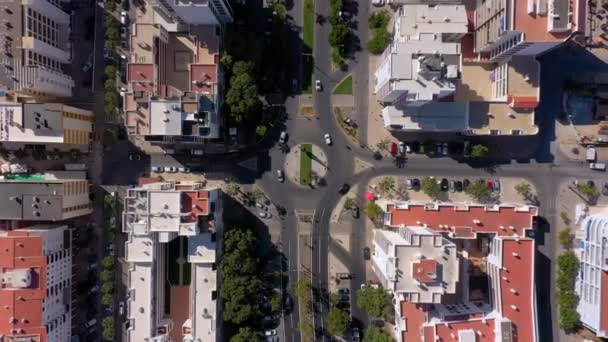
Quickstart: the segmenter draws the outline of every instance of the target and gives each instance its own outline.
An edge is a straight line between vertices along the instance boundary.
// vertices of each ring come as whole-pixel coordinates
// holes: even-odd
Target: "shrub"
[[[571,228],[567,228],[559,232],[559,240],[561,244],[564,248],[570,248],[573,241],[573,236],[571,233]]]

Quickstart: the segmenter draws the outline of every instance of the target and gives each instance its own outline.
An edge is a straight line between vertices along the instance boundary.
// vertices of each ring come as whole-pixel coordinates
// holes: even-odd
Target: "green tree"
[[[382,10],[371,14],[368,19],[368,21],[370,29],[386,29],[390,20],[390,16],[388,15],[386,11]]]
[[[239,123],[247,116],[261,109],[261,102],[258,96],[258,89],[253,77],[249,74],[245,73],[239,75],[235,74],[231,77],[225,101],[229,107],[231,117],[235,122]],[[239,62],[238,61],[232,69],[235,69]]]
[[[367,215],[371,220],[375,220],[379,217],[384,213],[381,207],[376,204],[377,203],[372,202],[368,202],[366,206],[365,211]]]
[[[365,331],[365,335],[363,341],[364,342],[391,342],[393,341],[392,337],[387,334],[379,329],[373,326],[371,326]]]
[[[516,184],[514,188],[519,194],[525,197],[528,197],[531,193],[531,185],[525,182],[521,182],[517,184]]]
[[[105,2],[105,9],[110,12],[112,12],[116,10],[116,2],[115,2],[112,0]]]
[[[330,334],[335,336],[339,336],[343,335],[346,331],[350,324],[350,316],[344,311],[334,307],[329,310],[327,317],[328,330]]]
[[[113,268],[115,264],[115,257],[113,256],[108,255],[102,259],[102,264],[104,268],[109,269]]]
[[[344,204],[344,208],[346,209],[350,209],[357,205],[355,199],[351,198],[352,197],[347,197]]]
[[[305,321],[299,323],[299,324],[298,328],[302,335],[304,336],[305,340],[309,340],[313,338],[314,334],[314,328],[309,320],[305,320]]]
[[[102,321],[102,336],[105,340],[112,341],[114,340],[115,328],[114,318],[110,316],[105,318]]]
[[[259,336],[249,327],[240,327],[239,330],[238,334],[235,335],[231,337],[230,342],[261,342],[261,340]]]
[[[485,146],[481,144],[474,144],[476,145],[472,145],[470,154],[472,158],[480,159],[486,156],[489,150],[488,147]]]
[[[338,47],[344,43],[349,33],[349,28],[346,24],[342,23],[340,23],[336,25],[333,25],[330,31],[329,38],[329,40],[330,46],[334,47]]]
[[[259,138],[261,138],[265,136],[267,131],[267,127],[262,125],[260,125],[256,127],[256,136]]]
[[[113,302],[113,295],[109,293],[107,293],[102,295],[101,301],[103,305],[111,305]]]
[[[388,150],[389,144],[390,144],[390,140],[386,139],[384,139],[382,140],[376,144],[376,147],[380,150],[384,150],[384,151]]]
[[[249,276],[237,277],[231,276],[225,278],[220,292],[223,299],[224,297],[224,307],[223,318],[227,321],[231,322],[235,324],[240,324],[253,318],[259,311],[258,299],[262,284],[261,280],[253,276]]]
[[[109,65],[105,67],[104,71],[105,75],[109,78],[116,78],[117,74],[117,70],[115,66],[111,65]]]
[[[568,225],[570,224],[570,219],[567,213],[562,211],[561,213],[560,211],[560,217],[565,224]]]
[[[390,297],[384,288],[379,287],[379,288],[367,287],[357,291],[357,305],[362,309],[366,311],[370,316],[374,317],[383,318],[387,318],[390,312],[392,306]]]
[[[440,186],[435,179],[428,176],[426,176],[422,179],[421,184],[421,188],[422,190],[425,194],[433,199],[437,199],[440,193]]]
[[[472,182],[464,191],[476,200],[476,201],[481,202],[487,202],[491,197],[491,191],[483,180],[479,179],[479,180]]]
[[[559,240],[561,245],[565,248],[570,248],[572,244],[574,236],[572,235],[571,230],[569,227],[559,232]]]
[[[115,196],[109,195],[105,195],[104,198],[104,205],[108,207],[113,207],[116,201],[116,200]]]
[[[114,289],[114,286],[112,282],[106,282],[102,285],[101,289],[104,294],[108,294],[113,293]]]
[[[390,176],[386,176],[388,177],[384,177],[379,181],[378,186],[378,191],[383,195],[385,195],[395,190],[395,178]]]
[[[558,295],[559,317],[559,323],[561,328],[567,331],[573,330],[578,327],[579,323],[580,316],[576,309],[578,302],[578,298],[576,294],[572,291],[567,291]]]
[[[101,273],[100,278],[102,282],[106,282],[111,281],[111,280],[113,277],[113,272],[109,270],[103,270]]]
[[[283,0],[275,0],[274,3],[272,7],[273,9],[273,13],[279,20],[284,21],[286,18],[286,14],[287,10]]]
[[[581,183],[577,184],[577,190],[582,194],[588,198],[590,198],[594,197],[598,195],[598,191],[594,184],[595,183],[591,183],[587,182],[585,183]]]
[[[296,284],[295,293],[299,298],[309,297],[311,295],[312,285],[309,279],[299,279]]]
[[[220,270],[224,277],[255,274],[258,266],[258,260],[255,256],[257,243],[256,237],[251,229],[241,229],[233,228],[226,231],[224,235],[224,247],[225,251],[224,256],[220,264]]]
[[[563,292],[568,291],[572,291],[574,287],[574,283],[579,269],[579,263],[578,259],[573,251],[568,251],[558,256],[557,262],[558,268],[557,280],[556,282],[558,290]]]
[[[241,192],[240,185],[234,182],[230,182],[225,184],[225,191],[229,196],[233,197],[237,195],[237,194]]]
[[[271,312],[275,314],[277,314],[281,312],[283,308],[283,296],[279,293],[274,293],[272,297],[270,302]]]
[[[372,54],[378,55],[382,53],[390,43],[390,33],[383,29],[375,29],[373,32],[373,36],[367,43],[367,50]]]

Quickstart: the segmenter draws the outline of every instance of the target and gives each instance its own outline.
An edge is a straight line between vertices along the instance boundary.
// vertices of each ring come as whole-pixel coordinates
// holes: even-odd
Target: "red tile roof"
[[[129,63],[127,70],[127,76],[128,80],[132,85],[134,91],[145,91],[150,93],[154,93],[155,71],[154,73],[155,68],[153,64],[137,64]]]
[[[182,203],[181,201],[182,208],[182,212],[191,212],[191,216],[184,217],[184,222],[195,222],[198,218],[198,216],[205,215],[209,214],[209,191],[183,191],[182,194]]]
[[[534,286],[534,253],[535,251],[534,240],[529,239],[511,240],[503,240],[502,268],[500,271],[500,293],[502,305],[501,312],[503,316],[511,320],[514,326],[513,333],[513,341],[535,341],[533,290]]]
[[[421,331],[422,325],[426,322],[427,318],[427,314],[424,304],[419,304],[402,301],[401,304],[401,317],[405,317],[405,324],[406,330],[402,334],[402,341],[419,341],[421,337]]]
[[[532,218],[537,215],[537,208],[531,206],[528,211],[517,211],[515,207],[501,206],[496,211],[486,210],[484,206],[469,206],[465,209],[459,209],[455,206],[450,204],[443,204],[439,205],[438,209],[426,209],[424,205],[410,205],[406,208],[399,208],[389,204],[386,212],[391,214],[391,218],[390,225],[395,226],[403,225],[410,226],[420,226],[426,224],[429,228],[441,232],[454,232],[455,230],[461,233],[468,231],[466,228],[470,228],[473,233],[495,233],[499,235],[506,236],[516,233],[520,236],[524,236],[525,230],[532,229]]]
[[[412,277],[418,281],[422,283],[430,283],[436,281],[437,269],[438,263],[432,259],[424,259],[413,263],[412,273]]]
[[[600,316],[600,329],[604,331],[608,331],[608,272],[604,270],[601,274],[601,290],[600,295],[601,299]]]
[[[508,95],[508,101],[512,107],[516,108],[529,109],[533,109],[537,107],[539,102],[537,98],[538,97],[532,96],[533,97],[527,96],[514,96]]]
[[[209,65],[197,64],[193,64],[191,67],[191,91],[199,91],[211,93],[213,92],[213,84],[216,84],[218,80],[218,66],[213,64]]]
[[[0,334],[7,336],[22,337],[29,337],[34,341],[47,342],[46,328],[43,324],[43,301],[46,296],[47,272],[46,258],[43,254],[42,247],[42,238],[35,236],[30,236],[25,232],[11,231],[5,236],[0,237],[0,266],[3,272],[22,269],[30,269],[32,273],[32,285],[28,288],[23,289],[9,288],[5,285],[0,291]]]

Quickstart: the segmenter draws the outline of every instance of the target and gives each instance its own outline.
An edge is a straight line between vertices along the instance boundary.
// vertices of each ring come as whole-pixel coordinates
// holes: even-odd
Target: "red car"
[[[493,183],[490,181],[489,180],[486,184],[487,188],[491,190],[493,190]]]
[[[397,144],[394,142],[392,142],[390,150],[390,152],[394,157],[397,154],[398,148]]]

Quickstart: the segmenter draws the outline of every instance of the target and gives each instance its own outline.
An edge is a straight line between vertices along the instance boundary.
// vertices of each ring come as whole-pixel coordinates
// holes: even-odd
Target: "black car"
[[[411,148],[413,153],[418,153],[420,149],[420,143],[417,141],[413,141],[410,145]]]
[[[349,294],[350,292],[348,288],[340,288],[339,290],[338,288],[338,293],[341,294]]]
[[[339,191],[340,194],[345,195],[350,190],[350,186],[348,184],[344,183],[341,187]]]
[[[455,184],[455,190],[459,192],[462,192],[463,190],[463,182],[459,181],[456,181]]]
[[[350,303],[346,301],[343,301],[339,302],[336,306],[337,308],[342,309],[349,309],[350,307]]]
[[[358,219],[360,214],[359,208],[356,206],[355,206],[351,208],[352,217],[356,219]]]
[[[463,189],[466,190],[470,185],[470,181],[468,179],[464,179],[463,182]]]
[[[420,189],[420,180],[416,178],[414,178],[411,183],[413,191],[419,191]]]
[[[447,179],[443,178],[440,183],[441,191],[448,191],[449,187],[449,183]]]
[[[366,248],[363,248],[363,256],[365,260],[370,260],[371,255],[370,250],[368,247],[364,247]]]
[[[602,189],[602,193],[604,196],[608,196],[608,183],[604,183],[604,185]]]
[[[375,320],[371,322],[372,325],[378,328],[383,328],[384,326],[384,321],[382,320]]]

